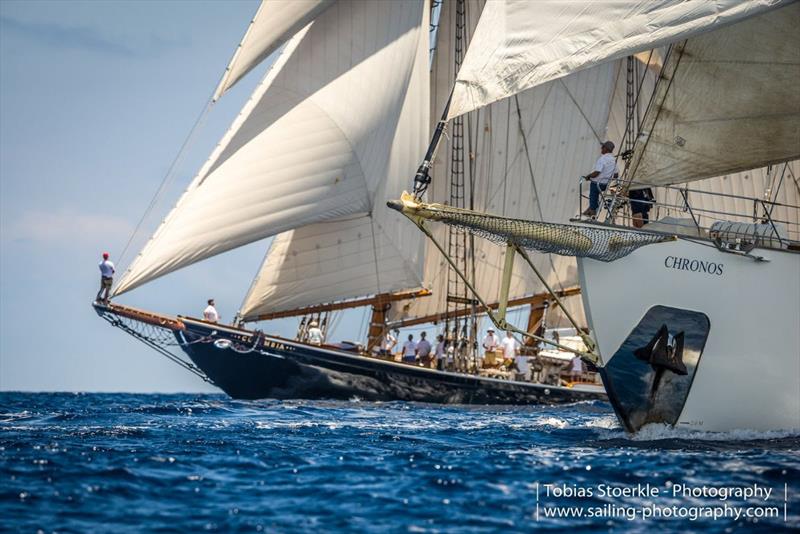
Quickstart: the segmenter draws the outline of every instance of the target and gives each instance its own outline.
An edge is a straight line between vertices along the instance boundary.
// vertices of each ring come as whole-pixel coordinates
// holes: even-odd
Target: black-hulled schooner
[[[575,259],[548,255],[532,258],[545,280],[524,273],[502,280],[505,252],[473,238],[468,231],[442,229],[448,249],[444,255],[385,203],[409,186],[432,132],[431,110],[441,111],[485,3],[479,0],[401,0],[390,2],[351,0],[263,0],[214,95],[215,100],[272,53],[277,59],[196,177],[115,286],[113,304],[94,302],[98,315],[237,398],[350,398],[465,403],[552,403],[605,397],[599,384],[568,383],[541,371],[548,359],[534,343],[523,349],[535,359],[533,373],[481,368],[478,362],[479,330],[477,318],[488,309],[529,306],[528,330],[540,331],[567,316],[583,322]],[[614,81],[613,67],[580,72],[541,91],[525,94],[457,123],[440,148],[431,172],[441,177],[428,196],[450,205],[518,216],[533,214],[548,220],[566,220],[572,212],[577,184],[551,179],[555,176],[576,175],[592,164],[592,149],[607,120]],[[171,317],[118,304],[117,297],[154,279],[228,250],[273,236],[267,255],[245,298],[235,325],[216,324],[183,316]],[[368,339],[363,345],[328,342],[320,346],[268,334],[269,320],[286,317],[312,319],[362,305],[372,307]],[[387,329],[434,323],[456,348],[456,367],[440,371],[376,356],[375,349]],[[549,363],[556,367],[572,352],[582,353],[583,345],[561,345]],[[470,284],[492,298],[482,303],[475,300],[456,271],[466,272]],[[566,312],[546,314],[558,299]],[[477,168],[475,154],[490,156]],[[576,157],[563,159],[564,149]]]

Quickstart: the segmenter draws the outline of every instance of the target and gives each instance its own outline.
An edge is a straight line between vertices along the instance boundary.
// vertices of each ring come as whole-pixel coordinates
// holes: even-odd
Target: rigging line
[[[584,112],[582,108],[575,99],[569,89],[565,83],[562,78],[559,78],[559,83],[564,89],[570,99],[575,106],[576,107],[595,137],[599,144],[603,142],[603,141],[594,128],[593,124],[591,122]]]
[[[377,245],[375,237],[375,231],[374,227],[375,223],[371,212],[369,216],[372,242],[373,256],[376,280],[376,284],[377,294],[381,294],[381,284],[378,263],[377,249]]]
[[[213,99],[209,98],[206,104],[200,114],[195,121],[188,135],[166,173],[143,215],[138,222],[119,257],[118,263],[122,265],[125,257],[134,239],[140,231],[142,226],[151,213],[158,201],[165,191],[167,184],[171,182],[175,174],[178,165],[194,140],[196,134],[201,127],[214,103]]]
[[[543,212],[537,187],[532,163],[528,145],[527,137],[524,130],[519,102],[518,95],[514,95],[520,134],[526,156],[528,168],[536,206],[539,213],[539,219],[544,220]],[[547,257],[559,288],[563,291],[564,287],[557,272],[552,254],[548,254]]]

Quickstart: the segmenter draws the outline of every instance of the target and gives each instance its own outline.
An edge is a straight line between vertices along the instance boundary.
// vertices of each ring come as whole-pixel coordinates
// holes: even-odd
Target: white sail
[[[474,182],[474,209],[504,216],[548,221],[565,222],[578,211],[578,177],[591,169],[599,152],[599,140],[604,138],[612,92],[619,65],[615,63],[608,63],[518,94],[518,100],[530,158],[520,132],[515,98],[499,102],[464,117],[465,136],[471,136],[471,145],[465,141],[465,157],[476,164],[473,170],[467,169],[466,183]],[[443,313],[446,309],[448,265],[436,248],[429,244],[426,250],[424,281],[434,294],[430,297],[395,305],[390,314],[392,322]],[[489,302],[497,302],[505,251],[493,243],[475,237],[474,248],[476,290]],[[440,37],[434,63],[434,99],[443,102],[447,96],[448,86],[446,79],[453,76],[453,14],[444,3],[440,23]],[[533,261],[555,289],[577,285],[577,268],[573,258],[537,254],[532,256]],[[446,140],[440,148],[432,170],[433,179],[428,194],[428,202],[449,202],[451,140]],[[510,294],[510,298],[519,298],[546,291],[522,259],[516,259]],[[429,224],[437,240],[446,247],[447,231],[445,225]],[[467,16],[479,10],[468,3]],[[580,316],[580,304],[574,310]]]
[[[680,40],[753,16],[775,7],[788,4],[792,0],[575,0],[568,2],[557,0],[500,0],[487,3],[455,85],[449,116],[454,117],[587,67]]]
[[[272,235],[313,223],[369,213],[374,194],[386,176],[396,130],[417,54],[425,8],[421,0],[393,2],[364,2],[357,0],[337,2],[291,40],[278,64],[259,87],[215,152],[123,277],[116,289],[116,295],[189,264]]]
[[[326,9],[331,6],[334,0],[263,0],[252,20],[240,44],[237,48],[213,96],[215,101],[262,61]]]
[[[650,137],[640,139],[643,151],[633,179],[637,182],[658,185],[681,183],[764,166],[768,164],[800,158],[800,92],[796,86],[800,76],[800,4],[794,4],[688,40],[684,47],[673,50],[666,68],[676,67],[668,83],[662,82],[666,96],[659,107],[661,96],[657,91],[654,106],[647,112],[653,121],[644,125]]]
[[[408,183],[424,153],[429,135],[429,93],[428,36],[423,30],[419,35],[416,60],[402,112],[391,148],[387,177],[370,196],[371,210],[368,214],[304,226],[278,235],[273,241],[267,256],[243,303],[240,313],[246,321],[255,320],[257,315],[422,286],[423,235],[400,214],[384,205],[386,198],[397,198]],[[427,28],[429,10],[426,6],[421,28]]]

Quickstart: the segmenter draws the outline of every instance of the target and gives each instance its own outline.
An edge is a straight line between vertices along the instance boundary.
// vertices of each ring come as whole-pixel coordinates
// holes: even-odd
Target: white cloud
[[[4,221],[0,230],[0,236],[4,242],[15,241],[30,241],[43,244],[64,243],[98,243],[102,242],[113,243],[126,242],[133,229],[133,224],[121,217],[114,215],[90,213],[79,213],[73,210],[63,209],[55,212],[48,212],[33,210],[24,212],[22,216],[12,221]]]

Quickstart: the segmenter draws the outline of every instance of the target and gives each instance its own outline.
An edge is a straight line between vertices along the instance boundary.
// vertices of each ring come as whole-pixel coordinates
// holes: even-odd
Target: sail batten
[[[427,36],[427,3],[422,0],[395,2],[363,2],[359,0],[338,0],[290,39],[277,63],[254,94],[201,171],[115,289],[117,295],[187,265],[246,244],[293,229],[371,212],[375,196],[390,173],[410,173],[416,160],[408,170],[396,162],[419,158],[415,146],[424,143],[425,132],[406,132],[402,143],[398,144],[398,132],[405,128],[401,122],[427,120],[427,90],[418,97],[426,109],[407,110],[405,118],[401,118],[418,61],[420,45]]]

